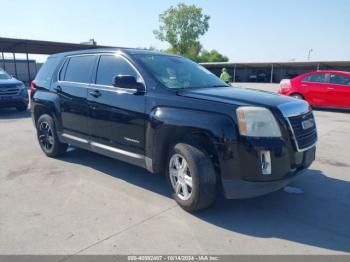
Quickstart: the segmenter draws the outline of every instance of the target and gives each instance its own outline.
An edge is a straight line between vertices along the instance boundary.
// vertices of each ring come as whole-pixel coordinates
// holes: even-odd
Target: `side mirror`
[[[115,87],[129,89],[135,89],[139,91],[142,91],[143,89],[143,85],[137,81],[135,77],[130,75],[118,75],[113,78],[113,86]]]

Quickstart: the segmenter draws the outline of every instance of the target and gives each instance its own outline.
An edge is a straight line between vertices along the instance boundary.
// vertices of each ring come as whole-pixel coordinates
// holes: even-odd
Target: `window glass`
[[[11,76],[6,72],[0,69],[0,80],[12,79],[11,78]]]
[[[54,72],[57,66],[59,59],[56,57],[49,57],[46,62],[42,65],[38,73],[35,78],[35,80],[36,84],[42,87],[44,87],[49,88],[53,75]]]
[[[68,63],[64,80],[66,81],[84,83],[89,83],[90,81],[90,73],[95,60],[95,56],[90,55],[88,56],[81,56],[71,57]]]
[[[349,85],[350,83],[350,78],[342,75],[336,74],[331,74],[330,77],[330,83],[334,84],[343,85]]]
[[[137,54],[133,56],[148,69],[153,75],[159,81],[167,87],[176,89],[181,88],[193,88],[210,87],[229,86],[221,80],[216,76],[206,69],[198,64],[188,59],[182,57],[166,55],[140,54]]]
[[[129,75],[133,76],[138,80],[136,81],[140,81],[140,78],[136,71],[133,68],[126,60],[119,56],[109,55],[104,55],[100,58],[96,79],[96,84],[105,85],[109,85],[110,87],[113,83],[113,78],[118,75]]]
[[[59,73],[59,80],[64,80],[65,75],[66,71],[66,70],[68,63],[69,60],[66,60],[64,63],[64,64]]]
[[[326,74],[313,74],[308,76],[303,79],[303,82],[308,82],[321,83],[325,83],[326,81]]]

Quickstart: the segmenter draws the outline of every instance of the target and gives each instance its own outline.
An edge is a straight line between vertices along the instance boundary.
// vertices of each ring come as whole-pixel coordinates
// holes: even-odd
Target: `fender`
[[[233,156],[232,152],[233,146],[237,143],[238,131],[233,119],[226,115],[217,113],[180,108],[168,107],[164,107],[160,106],[153,109],[146,127],[146,143],[145,148],[147,168],[152,172],[156,173],[164,171],[164,166],[170,147],[177,143],[185,141],[190,136],[199,136],[205,139],[200,141],[206,141],[213,147],[214,151],[209,154],[214,154],[218,161],[221,168],[226,168],[225,162],[229,162]],[[225,170],[220,170],[225,172]]]
[[[46,113],[50,114],[53,118],[55,122],[56,128],[60,133],[62,129],[59,103],[59,99],[57,95],[57,94],[48,91],[46,92],[35,92],[32,99],[31,104],[31,111],[34,124],[34,126],[39,117],[42,113]]]

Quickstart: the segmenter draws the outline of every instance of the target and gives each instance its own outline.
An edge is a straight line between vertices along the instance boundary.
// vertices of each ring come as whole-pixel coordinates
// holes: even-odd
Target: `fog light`
[[[261,169],[262,175],[270,175],[271,173],[271,162],[270,151],[268,151],[262,150],[264,151],[260,151],[260,155]]]

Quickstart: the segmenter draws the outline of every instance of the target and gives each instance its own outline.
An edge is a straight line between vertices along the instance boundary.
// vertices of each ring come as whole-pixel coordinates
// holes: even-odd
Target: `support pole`
[[[4,58],[4,54],[2,51],[2,60],[3,70],[7,71],[6,70],[6,67]]]
[[[15,76],[17,79],[17,71],[16,58],[15,53],[13,53],[13,60],[14,64]]]
[[[274,70],[274,66],[272,63],[271,68],[271,72],[270,83],[273,83],[273,78]]]
[[[26,58],[27,66],[28,80],[28,84],[30,84],[31,80],[30,68],[29,59],[28,53],[26,53]]]
[[[37,63],[36,59],[34,63],[35,67],[35,75],[36,75],[38,71],[37,67]]]
[[[234,64],[234,68],[233,77],[233,82],[236,82],[236,64]]]

